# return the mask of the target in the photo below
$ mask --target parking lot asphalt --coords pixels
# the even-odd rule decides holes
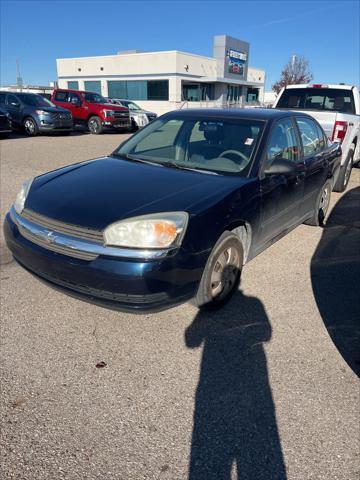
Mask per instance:
[[[1,292],[1,348],[0,371],[1,393],[1,478],[25,480],[102,480],[181,479],[200,480],[219,479],[258,480],[355,480],[359,478],[359,382],[356,374],[360,365],[356,343],[359,339],[359,285],[360,169],[354,169],[346,194],[332,194],[332,211],[325,229],[302,225],[250,262],[244,269],[239,290],[227,307],[215,313],[200,313],[189,303],[161,313],[141,316],[110,311],[74,299],[51,289],[20,268],[2,247]],[[1,216],[7,211],[24,179],[64,165],[108,154],[126,135],[112,134],[96,136],[78,134],[68,137],[11,138],[0,142],[1,166]]]

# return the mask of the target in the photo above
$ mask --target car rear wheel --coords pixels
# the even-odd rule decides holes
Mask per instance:
[[[337,180],[334,187],[334,191],[338,192],[342,192],[345,191],[349,181],[353,164],[353,159],[355,150],[355,146],[356,145],[352,144],[349,149],[349,151],[345,162],[343,166],[341,167],[338,179]]]
[[[88,123],[88,129],[91,134],[96,134],[94,135],[101,134],[103,131],[103,127],[101,121],[101,119],[97,116],[93,116],[89,118]]]
[[[306,224],[316,226],[323,226],[325,218],[327,214],[330,202],[331,193],[332,189],[332,182],[329,180],[327,180],[322,188],[320,193],[317,198],[313,216],[304,222]]]
[[[231,297],[238,287],[243,263],[243,248],[238,236],[230,232],[224,232],[216,244],[206,264],[194,302],[196,306],[200,308],[205,307],[214,308],[218,308],[224,305]]]
[[[28,117],[24,119],[23,123],[23,127],[25,132],[27,136],[36,136],[39,132],[38,126],[37,125],[34,119],[30,117]]]

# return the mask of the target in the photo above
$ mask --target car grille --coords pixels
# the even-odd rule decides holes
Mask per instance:
[[[25,238],[31,242],[45,249],[68,256],[84,260],[90,261],[95,259],[99,256],[97,254],[81,251],[75,250],[69,247],[66,247],[53,244],[50,244],[39,237],[29,232],[20,225],[18,227],[21,234]]]
[[[72,116],[70,112],[54,112],[50,114],[52,119],[52,120],[61,121],[70,121],[72,120]]]
[[[118,111],[114,111],[114,117],[118,119],[129,120],[129,113],[125,111],[126,112]]]
[[[29,209],[24,209],[21,215],[26,219],[35,224],[41,226],[54,232],[63,233],[67,235],[85,240],[89,240],[98,243],[103,244],[103,235],[102,231],[77,226],[52,219],[37,213]]]

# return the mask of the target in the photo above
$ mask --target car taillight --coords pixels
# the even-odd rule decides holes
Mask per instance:
[[[342,143],[345,137],[347,130],[348,126],[348,122],[342,121],[336,121],[334,127],[332,138],[332,141]]]

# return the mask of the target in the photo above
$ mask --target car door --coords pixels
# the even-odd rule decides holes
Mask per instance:
[[[305,169],[303,158],[300,146],[300,141],[294,121],[291,117],[287,117],[277,120],[272,127],[264,153],[260,173],[261,203],[261,212],[260,243],[267,243],[288,229],[299,223],[304,213],[303,200],[304,189]],[[289,175],[279,174],[265,175],[264,171],[269,168],[274,160],[280,158],[293,162],[295,166],[294,173]]]
[[[6,109],[9,113],[14,124],[19,127],[22,125],[22,105],[19,99],[16,95],[8,93],[6,97]]]
[[[78,122],[85,119],[84,114],[83,101],[79,93],[73,92],[68,92],[68,104],[65,108],[69,109],[72,113],[74,119]]]
[[[59,90],[61,91],[56,91],[55,95],[54,96],[54,103],[58,106],[66,109],[72,111],[71,108],[71,106],[69,102],[69,92]]]
[[[296,123],[298,128],[301,141],[305,165],[306,176],[304,184],[304,207],[307,213],[312,212],[319,193],[326,180],[328,173],[328,160],[325,151],[325,141],[324,134],[321,128],[313,119],[303,116],[296,116]]]

